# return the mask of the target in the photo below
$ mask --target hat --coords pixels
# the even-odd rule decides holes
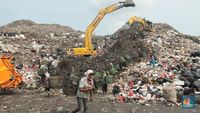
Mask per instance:
[[[93,70],[88,70],[84,73],[86,76],[94,73]]]

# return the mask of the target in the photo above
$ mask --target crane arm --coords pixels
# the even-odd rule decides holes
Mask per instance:
[[[131,0],[125,0],[127,1],[117,3],[117,4],[112,5],[105,8],[99,11],[98,15],[96,17],[92,22],[87,28],[85,35],[85,48],[87,48],[87,49],[91,50],[93,49],[92,44],[92,39],[91,41],[92,35],[92,33],[104,17],[106,14],[113,12],[124,7],[134,7],[135,5],[133,1]]]

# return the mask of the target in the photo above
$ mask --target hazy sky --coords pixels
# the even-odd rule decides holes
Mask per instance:
[[[99,9],[101,9],[119,1],[120,0],[0,0],[1,4],[0,9],[0,25],[4,25],[13,21],[20,19],[29,19],[34,21],[38,23],[52,23],[59,24],[67,26],[71,26],[73,28],[77,30],[85,31],[86,28],[98,13]],[[195,35],[200,35],[200,0],[134,0],[136,7],[132,8],[124,8],[112,13],[105,16],[105,17],[95,31],[95,34],[111,34],[115,32],[119,28],[132,16],[136,15],[137,16],[144,17],[149,20],[158,23],[167,23],[174,27],[179,31],[186,34]]]

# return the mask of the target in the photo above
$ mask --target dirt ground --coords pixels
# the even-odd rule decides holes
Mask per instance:
[[[59,94],[52,96],[48,97],[45,93],[22,92],[24,93],[18,94],[0,95],[0,113],[69,113],[76,108],[76,97],[68,96],[66,96]],[[195,113],[200,113],[200,107],[198,104],[194,110],[185,110],[180,107],[182,106],[166,106],[166,104],[141,105],[137,104],[129,103],[110,103],[106,95],[97,94],[95,95],[95,99],[93,102],[89,102],[88,105],[89,109],[88,113],[131,113],[131,109],[137,109],[139,110],[135,113],[190,113],[188,112]]]

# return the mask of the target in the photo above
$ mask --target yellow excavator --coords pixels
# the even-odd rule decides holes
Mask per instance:
[[[4,54],[0,57],[0,90],[2,89],[6,89],[17,88],[15,87],[19,86],[20,83],[22,83],[22,76],[14,69],[14,65],[12,60],[13,60],[14,57],[12,55]]]
[[[75,56],[91,56],[96,55],[96,51],[94,50],[93,49],[92,42],[91,37],[92,39],[92,34],[95,29],[97,26],[99,24],[106,14],[113,12],[124,7],[135,7],[135,3],[131,0],[126,0],[122,2],[120,2],[118,3],[105,8],[99,11],[98,15],[96,17],[92,22],[87,28],[86,32],[85,33],[84,43],[84,47],[80,48],[73,48],[72,50],[70,49],[66,51],[68,52],[66,53],[71,54]]]
[[[152,22],[151,22],[140,17],[134,16],[133,16],[128,20],[127,24],[129,24],[131,29],[141,31],[145,30],[148,31],[153,31]]]

